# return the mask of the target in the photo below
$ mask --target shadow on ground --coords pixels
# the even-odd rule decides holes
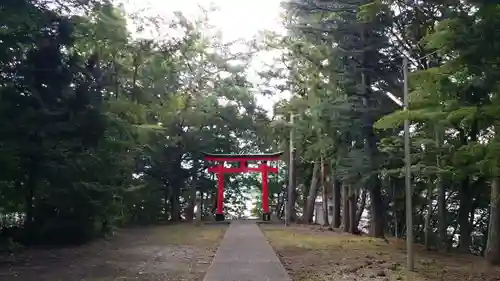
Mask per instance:
[[[207,225],[197,226],[186,224],[129,229],[122,230],[112,239],[96,241],[86,245],[76,247],[60,249],[31,249],[23,251],[14,256],[0,256],[0,280],[47,281],[70,281],[74,280],[97,281],[139,280],[137,281],[162,280],[189,281],[202,280],[227,227],[223,225]]]
[[[406,254],[404,241],[397,239],[389,239],[389,244],[383,240],[362,236],[357,236],[331,231],[313,226],[294,226],[288,227],[272,225],[261,225],[262,230],[275,250],[294,281],[321,281],[325,280],[346,281],[383,281],[406,280],[405,270]],[[421,246],[417,245],[415,261],[416,272],[412,276],[414,281],[500,281],[500,268],[487,266],[482,258],[471,255],[458,254],[454,253],[446,254],[425,251]]]

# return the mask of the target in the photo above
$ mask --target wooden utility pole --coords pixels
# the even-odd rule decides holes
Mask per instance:
[[[414,262],[413,239],[413,235],[412,198],[411,175],[410,138],[409,123],[410,122],[408,114],[409,108],[408,69],[408,59],[405,57],[403,60],[404,91],[404,96],[403,105],[405,113],[407,113],[404,123],[404,140],[405,162],[405,179],[406,201],[406,227],[407,235],[406,239],[407,249],[407,268],[410,272],[414,270]]]
[[[290,224],[294,207],[295,185],[294,187],[295,182],[294,179],[295,175],[294,166],[295,157],[294,152],[294,145],[293,141],[294,137],[294,114],[290,112],[290,122],[289,127],[290,125],[289,156],[289,161],[288,165],[289,165],[288,179],[287,200],[286,204],[285,225],[287,226]]]

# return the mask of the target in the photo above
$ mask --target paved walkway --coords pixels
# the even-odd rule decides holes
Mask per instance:
[[[233,221],[230,226],[225,235],[203,281],[291,281],[291,280],[271,247],[261,231],[254,221]]]

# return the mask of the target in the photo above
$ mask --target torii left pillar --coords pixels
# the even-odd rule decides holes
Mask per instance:
[[[223,210],[224,210],[224,166],[222,163],[214,168],[217,178],[217,206],[215,220],[218,221],[224,221],[225,218]]]

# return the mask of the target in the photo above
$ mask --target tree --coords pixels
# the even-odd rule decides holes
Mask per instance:
[[[282,78],[285,82],[275,86],[275,92],[290,91],[293,98],[279,102],[276,118],[284,119],[290,110],[301,115],[295,125],[299,178],[305,186],[309,186],[314,161],[324,157],[334,187],[329,195],[334,199],[334,221],[332,227],[340,226],[340,212],[345,230],[358,226],[357,216],[363,221],[363,210],[366,203],[370,207],[371,235],[382,238],[387,231],[400,235],[406,226],[403,217],[405,210],[403,187],[403,158],[402,123],[405,118],[410,118],[412,123],[411,137],[414,228],[415,242],[425,244],[429,250],[437,247],[443,251],[456,246],[462,251],[484,254],[490,262],[497,263],[496,216],[497,212],[496,149],[495,121],[497,117],[489,114],[496,111],[497,73],[496,64],[498,51],[494,45],[484,44],[486,38],[497,38],[493,33],[498,24],[498,5],[472,1],[339,1],[332,3],[296,0],[286,2],[287,15],[283,20],[289,31],[285,36],[269,35],[268,46],[282,50],[281,67],[275,66],[261,74],[265,77]],[[400,110],[387,96],[387,92],[397,97],[402,97],[402,78],[400,73],[403,57],[409,58],[410,66],[410,110],[408,114]],[[287,139],[286,129],[278,135],[283,140]],[[309,215],[307,204],[300,206]],[[309,191],[305,188],[299,194]]]
[[[206,14],[198,19],[187,19],[179,12],[173,21],[165,24],[171,29],[184,30],[180,37],[163,40],[132,37],[127,28],[127,21],[121,8],[107,2],[89,1],[85,4],[76,3],[46,5],[45,1],[6,1],[1,12],[5,27],[2,42],[0,98],[2,134],[0,139],[1,161],[6,167],[0,175],[0,216],[18,218],[0,225],[0,232],[18,241],[29,243],[69,243],[82,242],[109,233],[112,228],[132,223],[153,223],[168,220],[193,219],[195,191],[200,191],[204,199],[204,211],[208,216],[214,207],[215,181],[204,170],[205,166],[201,157],[203,151],[222,152],[257,152],[265,143],[266,137],[257,137],[266,127],[269,121],[264,110],[256,105],[245,73],[251,53],[235,53],[218,37],[209,36]],[[235,213],[241,213],[245,188],[238,184],[231,184],[228,189]],[[139,18],[139,28],[149,28],[158,33],[164,32],[154,27],[160,18]],[[20,231],[10,231],[18,226]]]

